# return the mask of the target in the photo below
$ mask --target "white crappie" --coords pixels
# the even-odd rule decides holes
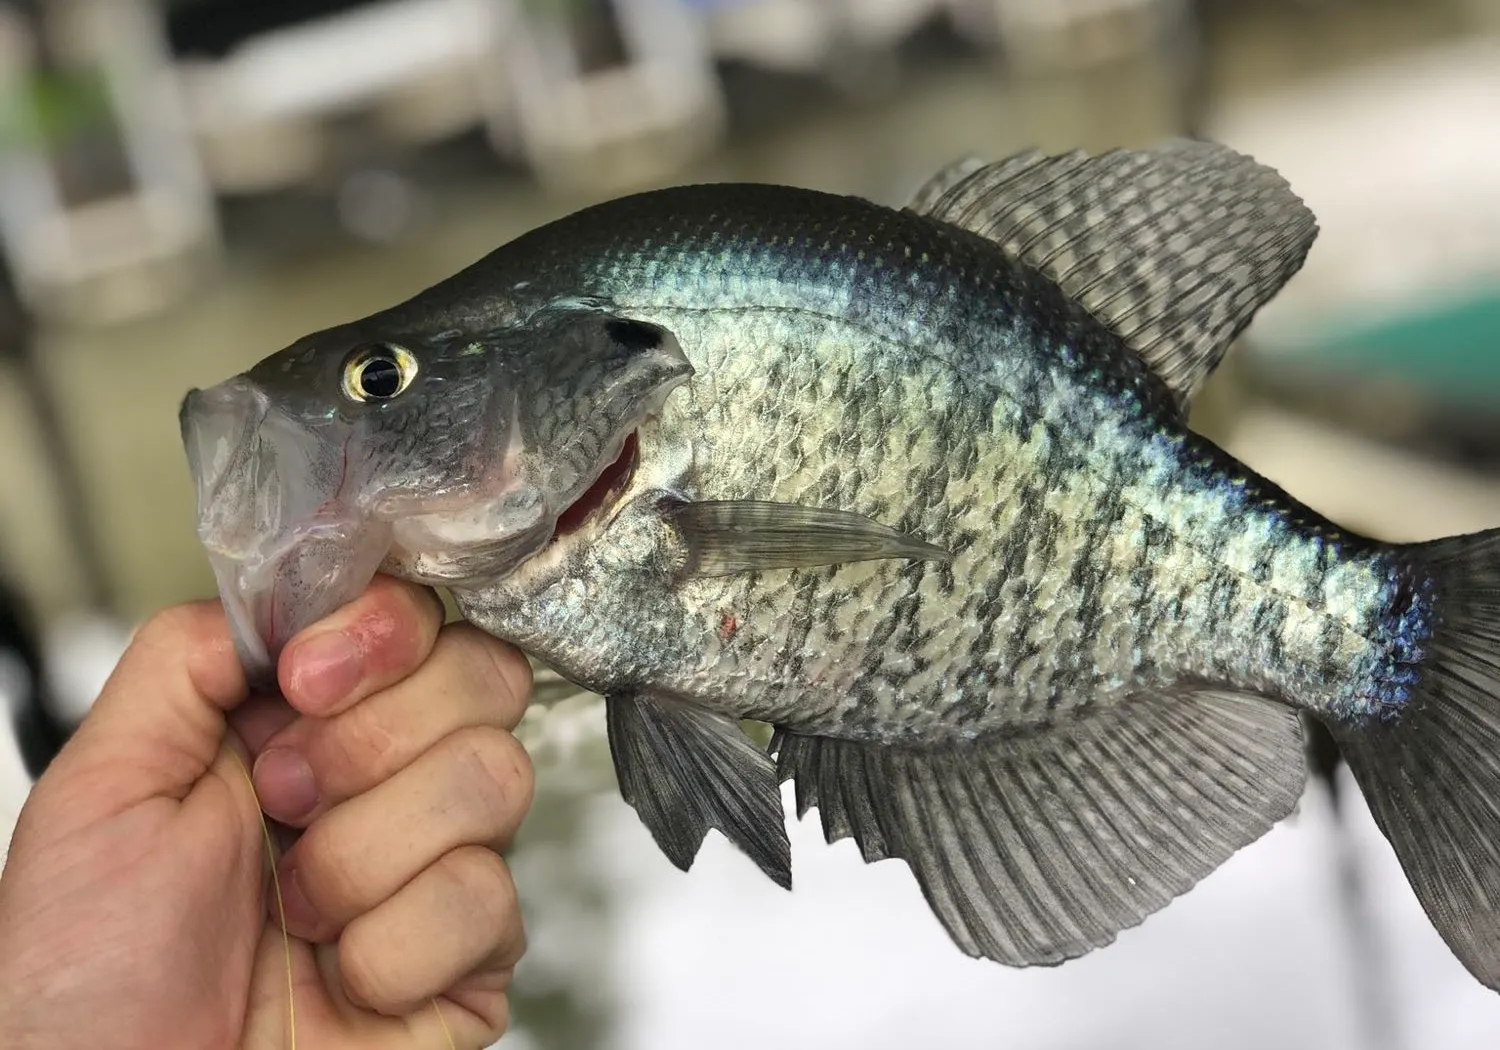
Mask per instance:
[[[792,876],[777,783],[794,778],[801,811],[817,806],[829,839],[854,836],[867,859],[905,858],[937,915],[963,950],[1011,964],[1056,963],[1101,945],[1184,891],[1292,809],[1304,779],[1300,712],[1332,729],[1434,923],[1477,978],[1500,986],[1500,536],[1494,533],[1410,546],[1385,545],[1338,529],[1185,427],[1186,406],[1234,337],[1300,265],[1315,235],[1314,219],[1274,173],[1218,145],[1176,142],[1152,151],[957,164],[938,175],[905,210],[780,186],[689,186],[608,202],[528,234],[405,304],[307,338],[183,405],[184,436],[199,489],[201,526],[248,665],[263,672],[293,632],[357,593],[377,569],[450,588],[466,618],[604,695],[619,784],[670,858],[686,869],[710,826],[719,828],[784,886]],[[739,731],[741,717],[776,727],[769,754]]]

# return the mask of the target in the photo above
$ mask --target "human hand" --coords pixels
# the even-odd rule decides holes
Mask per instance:
[[[380,576],[360,599],[292,639],[278,663],[283,699],[250,698],[220,604],[206,601],[167,610],[141,628],[83,724],[34,789],[21,815],[0,882],[0,1047],[289,1048],[287,959],[272,899],[261,815],[244,770],[251,769],[264,811],[299,834],[276,865],[286,909],[297,1046],[313,1050],[358,1046],[419,1050],[485,1046],[499,1037],[507,1022],[506,988],[525,943],[514,886],[501,856],[531,801],[530,761],[511,733],[529,697],[530,671],[519,652],[462,623],[445,627],[433,593]],[[351,642],[340,660],[323,645],[330,636]]]

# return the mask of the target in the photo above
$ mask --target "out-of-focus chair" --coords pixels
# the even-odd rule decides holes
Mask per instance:
[[[725,105],[704,23],[698,14],[680,0],[495,0],[507,23],[502,61],[515,117],[497,109],[492,116],[491,137],[502,150],[518,151],[544,183],[597,191],[617,190],[662,179],[717,145],[724,131]]]
[[[175,15],[172,26],[177,69],[192,128],[213,185],[226,194],[272,192],[315,181],[360,158],[339,155],[351,129],[370,144],[368,152],[421,147],[481,126],[491,117],[486,78],[499,60],[497,29],[491,0],[382,0],[378,2],[262,5],[248,11],[235,0],[217,0]]]
[[[86,322],[111,322],[157,308],[186,292],[218,248],[214,205],[173,79],[157,6],[143,0],[63,0],[45,5],[0,2],[0,102],[6,117],[0,137],[0,249],[9,255],[23,299],[38,313]]]
[[[704,19],[717,58],[732,59],[775,72],[817,76],[847,94],[863,95],[894,82],[892,53],[921,26],[943,11],[945,0],[686,0]]]
[[[1018,69],[1034,72],[1072,70],[1156,52],[1168,46],[1190,12],[1189,0],[946,0],[958,28],[973,39],[1002,49],[1010,62]]]

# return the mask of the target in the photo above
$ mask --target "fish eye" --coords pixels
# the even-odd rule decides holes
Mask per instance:
[[[418,366],[415,356],[405,349],[394,344],[378,343],[359,347],[346,358],[342,375],[342,387],[344,394],[352,400],[362,403],[387,401],[396,397],[408,387],[417,374]]]

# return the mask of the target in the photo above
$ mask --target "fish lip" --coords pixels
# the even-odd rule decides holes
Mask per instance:
[[[389,530],[335,490],[330,472],[288,473],[281,468],[285,459],[300,464],[328,458],[337,442],[301,427],[255,382],[241,375],[209,389],[189,391],[178,410],[181,434],[196,491],[197,532],[215,576],[239,657],[250,679],[259,684],[274,683],[278,651],[299,628],[326,613],[312,587],[340,596],[366,585],[379,566]]]
[[[207,389],[192,388],[184,397],[179,407],[179,431],[195,486],[200,510],[216,500],[246,447],[248,437],[258,432],[270,409],[269,400],[260,389],[240,376]]]

